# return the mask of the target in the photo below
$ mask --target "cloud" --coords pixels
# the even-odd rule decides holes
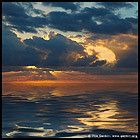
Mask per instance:
[[[18,66],[23,65],[37,65],[41,62],[39,61],[40,59],[40,55],[43,55],[43,53],[37,51],[33,48],[29,47],[27,47],[27,45],[22,42],[20,38],[17,38],[17,35],[9,30],[11,29],[9,28],[3,24],[2,29],[2,65],[5,66],[13,66],[20,65]]]
[[[29,15],[34,14],[40,14],[44,13],[44,11],[37,9],[34,8],[34,2],[3,2],[2,5],[2,14],[6,16],[15,16],[19,17],[21,16],[27,18]]]
[[[79,24],[78,17],[74,14],[69,14],[66,12],[61,12],[57,11],[59,12],[51,12],[47,15],[46,16],[46,17],[48,21],[48,25],[46,26],[56,29],[58,29],[65,32],[70,31],[82,31],[83,27],[83,24],[82,26],[80,22]],[[79,26],[76,25],[80,24],[79,25]]]
[[[108,34],[112,35],[124,33],[126,34],[131,32],[132,34],[136,34],[137,26],[135,26],[135,30],[133,24],[136,24],[138,19],[134,18],[130,20],[129,18],[122,19],[117,15],[109,10],[104,8],[94,8],[96,7],[87,8],[87,7],[83,9],[78,13],[71,13],[56,11],[58,12],[50,12],[46,17],[48,21],[48,25],[47,26],[67,32],[68,31],[72,31],[79,32],[84,30],[89,32],[90,33],[95,33]]]
[[[104,7],[109,9],[112,10],[117,10],[121,8],[132,8],[133,6],[131,2],[97,2],[97,4],[104,6]]]
[[[106,62],[101,60],[100,62],[98,59],[98,55],[94,54],[89,57],[85,51],[85,44],[92,45],[95,47],[99,45],[111,49],[115,53],[118,60],[116,66],[117,67],[137,67],[137,52],[138,44],[137,46],[138,24],[138,18],[131,17],[123,18],[116,14],[114,10],[118,10],[119,8],[126,7],[130,8],[133,3],[120,2],[122,3],[116,2],[118,3],[113,2],[99,3],[104,7],[90,7],[80,8],[77,3],[69,2],[61,4],[57,2],[49,2],[43,3],[47,6],[49,5],[53,7],[61,7],[66,10],[73,10],[76,12],[60,11],[50,11],[47,15],[43,14],[44,11],[34,8],[34,3],[30,2],[24,2],[26,3],[18,2],[2,2],[2,9],[3,23],[4,23],[2,31],[2,56],[3,60],[2,61],[3,65],[29,65],[56,66],[90,66],[91,64],[94,66],[104,65]],[[48,35],[49,40],[36,36],[32,37],[31,39],[27,39],[22,42],[15,33],[10,31],[17,30],[23,33],[28,32],[37,33],[39,29],[43,30],[44,27],[48,27],[60,30],[66,32],[70,31],[77,32],[81,32],[86,34],[90,34],[81,45],[76,42],[71,40],[64,36],[51,31]],[[82,38],[81,34],[76,36],[73,36],[73,38]],[[108,9],[112,5],[112,10]]]
[[[2,26],[2,64],[5,65],[18,65],[18,61],[20,60],[18,60],[20,56],[20,54],[24,49],[24,44],[19,40],[21,39],[17,38],[16,34],[11,32],[11,30],[10,32],[8,27],[6,27],[3,23]]]
[[[37,37],[33,37],[33,39],[28,39],[24,40],[24,44],[25,43],[31,47],[38,48],[36,49],[43,50],[46,54],[47,55],[46,58],[42,61],[42,65],[47,66],[60,66],[73,65],[77,60],[80,56],[84,56],[83,57],[87,55],[85,51],[84,53],[84,48],[76,42],[71,40],[60,34],[55,33],[55,32],[52,31],[48,34],[49,40],[44,40],[43,38]]]
[[[27,15],[24,8],[15,4],[16,3],[8,2],[3,2],[2,5],[2,14],[5,16],[12,16],[17,17],[15,16],[20,17],[25,17],[25,18],[29,16]]]
[[[86,56],[83,58],[78,58],[78,59],[74,64],[74,66],[89,66],[90,64],[91,63],[97,59],[96,55],[92,55],[94,56]]]
[[[90,34],[90,36],[85,39],[88,40],[94,40],[103,39],[101,40],[106,39],[112,39],[112,36],[111,35],[99,34]]]
[[[114,35],[123,33],[125,34],[129,33],[133,34],[137,34],[138,26],[138,19],[136,18],[127,18],[123,19],[118,16],[120,15],[115,14],[114,11],[109,10],[105,7],[102,8],[98,7],[86,7],[82,9],[79,8],[77,3],[70,2],[64,3],[66,2],[48,2],[42,3],[46,5],[46,6],[50,5],[53,6],[57,6],[61,7],[65,9],[78,10],[78,12],[73,12],[69,13],[64,11],[51,11],[47,14],[40,14],[44,11],[42,11],[34,8],[33,4],[31,3],[24,3],[11,2],[7,3],[2,3],[2,11],[3,17],[4,15],[3,21],[9,23],[13,29],[16,29],[21,32],[28,32],[37,33],[37,28],[43,28],[47,26],[48,27],[60,30],[66,32],[71,31],[78,32],[82,31],[90,33],[94,33],[107,34]],[[39,14],[41,15],[35,16],[33,16],[33,14]],[[117,3],[119,8],[120,4]],[[125,4],[122,5],[126,5],[126,2]]]
[[[16,2],[17,5],[24,8],[26,13],[31,16],[33,14],[42,14],[45,12],[42,10],[34,8],[34,5],[36,5],[36,2]]]
[[[119,16],[107,9],[101,8],[88,8],[88,10],[86,10],[86,14],[90,15],[90,14],[92,15],[90,19],[86,25],[87,25],[86,30],[92,33],[97,33],[108,34],[112,35],[124,33],[126,34],[130,32],[131,29],[131,33],[135,34],[136,29],[134,29],[133,24],[134,24],[138,23],[137,19],[133,18],[133,20],[128,18],[123,19],[119,17]],[[97,15],[95,15],[91,13],[95,13]]]
[[[117,68],[109,69],[98,67],[100,68],[90,67],[54,67],[53,70],[49,70],[44,68],[40,68],[30,69],[26,67],[24,68],[21,67],[22,70],[18,71],[14,71],[10,67],[11,71],[5,72],[2,73],[3,78],[3,82],[35,82],[42,83],[40,82],[49,83],[66,83],[66,82],[70,83],[75,82],[79,83],[86,82],[86,83],[91,82],[96,82],[98,83],[103,82],[107,83],[108,82],[125,82],[123,83],[130,82],[137,82],[138,78],[138,73],[133,69],[119,69]],[[19,69],[19,67],[16,68]]]
[[[107,63],[107,61],[105,60],[99,60],[101,61],[97,60],[96,62],[91,64],[90,66],[94,67],[101,66]]]
[[[114,48],[112,45],[112,49],[115,53],[117,58],[117,61],[115,67],[122,68],[138,68],[138,36],[134,35],[129,35],[131,34],[125,35],[121,34],[123,35],[117,36],[119,37],[114,37]],[[116,47],[115,45],[116,43]]]
[[[138,52],[133,52],[129,51],[125,53],[123,53],[123,55],[118,61],[115,66],[115,67],[120,68],[138,68]]]
[[[126,18],[127,21],[131,23],[131,27],[129,31],[128,32],[129,34],[138,35],[138,18],[129,17],[131,18]]]
[[[22,42],[19,37],[18,39],[16,34],[10,31],[10,28],[9,28],[3,24],[3,28],[2,41],[3,42],[2,47],[2,65],[5,66],[17,66],[15,65],[24,66],[32,65],[37,66],[87,66],[94,61],[98,59],[95,52],[92,56],[88,56],[86,52],[84,50],[85,48],[76,42],[60,34],[56,33],[52,31],[48,34],[48,40],[46,40],[40,37],[34,36],[32,38],[24,40],[23,42]]]
[[[32,3],[30,1],[29,3],[25,2],[26,3],[18,2],[3,2],[2,5],[2,14],[5,18],[4,17],[3,22],[6,22],[10,24],[11,29],[15,29],[22,33],[25,32],[37,33],[36,27],[37,28],[45,27],[44,26],[44,24],[43,24],[45,20],[42,17],[38,16],[34,16],[36,17],[30,16],[34,13],[35,14],[40,14],[44,12],[40,10],[34,8]]]
[[[91,17],[93,16],[96,17],[104,16],[109,14],[113,14],[112,13],[110,10],[103,8],[90,7],[89,9],[89,7],[85,7],[85,8],[81,10],[81,13],[88,15],[87,14]]]
[[[42,2],[42,5],[47,6],[56,7],[60,7],[66,10],[72,10],[73,11],[78,10],[79,6],[79,3],[71,2]]]
[[[138,66],[138,36],[136,35],[129,34],[113,35],[106,35],[106,36],[102,34],[89,34],[86,36],[82,38],[84,39],[80,39],[85,43],[83,43],[86,47],[88,49],[88,46],[91,51],[92,51],[93,47],[97,52],[98,48],[100,47],[104,47],[107,48],[112,51],[115,55],[117,61],[114,63],[114,67],[121,68],[137,68]],[[95,66],[97,66],[96,63],[92,65]],[[102,62],[98,62],[101,63],[105,61],[103,61]],[[95,61],[97,62],[99,61]],[[97,50],[96,49],[97,47]],[[103,48],[102,49],[103,51]]]

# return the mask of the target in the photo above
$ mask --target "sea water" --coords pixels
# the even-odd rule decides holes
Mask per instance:
[[[59,138],[64,137],[68,138],[73,137],[81,138],[92,137],[137,137],[138,131],[138,85],[133,83],[88,83],[74,84],[70,83],[64,84],[63,83],[59,84],[51,83],[53,84],[32,84],[23,83],[11,84],[6,83],[2,85],[2,137],[5,138],[53,138],[51,137]]]

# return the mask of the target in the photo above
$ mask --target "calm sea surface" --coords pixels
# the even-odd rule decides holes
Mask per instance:
[[[2,138],[27,138],[42,137],[40,138],[49,137],[54,137],[58,138],[63,137],[76,137],[80,138],[89,137],[95,137],[101,135],[106,135],[111,138],[114,134],[121,136],[124,134],[131,136],[136,137],[138,132],[138,84],[114,84],[110,83],[106,84],[102,83],[80,84],[21,84],[10,84],[6,83],[2,85]]]

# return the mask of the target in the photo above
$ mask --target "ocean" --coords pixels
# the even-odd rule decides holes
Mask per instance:
[[[5,138],[71,138],[104,137],[127,137],[138,138],[138,84],[134,83],[56,83],[17,83],[3,83],[2,86],[2,137]]]

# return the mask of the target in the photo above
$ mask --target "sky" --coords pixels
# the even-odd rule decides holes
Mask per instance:
[[[138,57],[138,2],[2,2],[2,64],[4,81],[9,76],[16,81],[15,79],[20,79],[19,76],[25,76],[25,80],[33,81],[36,76],[36,80],[49,79],[53,80],[57,79],[61,80],[65,78],[69,80],[72,79],[90,81],[90,79],[95,79],[102,82],[107,80],[112,81],[129,81],[137,81]],[[115,76],[121,74],[120,78],[113,77],[109,79],[107,76],[109,74]],[[16,67],[10,71],[9,67]],[[54,67],[50,70],[48,70],[49,67]],[[63,66],[63,70],[58,68]],[[96,79],[94,75],[98,75]],[[99,76],[104,75],[104,78]],[[11,77],[17,75],[17,77]]]

